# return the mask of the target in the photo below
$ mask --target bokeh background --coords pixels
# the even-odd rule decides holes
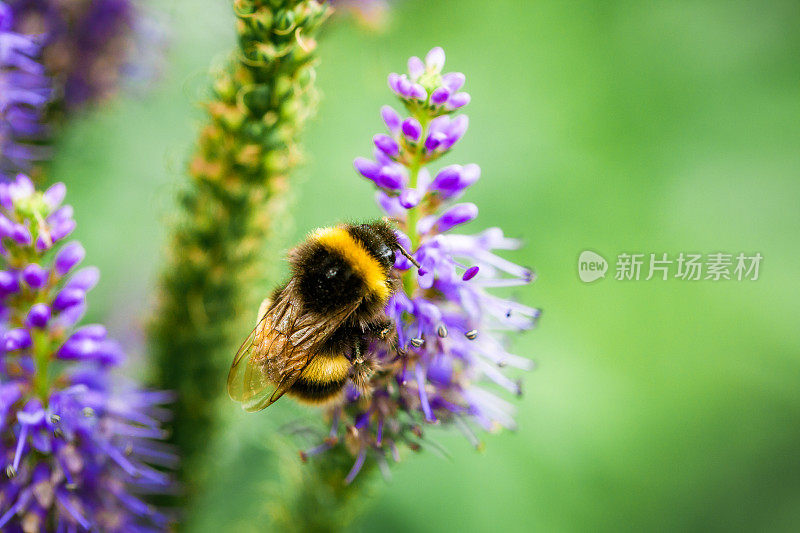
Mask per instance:
[[[517,404],[519,431],[485,436],[485,452],[476,452],[461,436],[431,431],[450,456],[407,454],[388,485],[379,479],[353,529],[368,532],[651,530],[797,530],[800,526],[800,281],[800,4],[794,1],[663,1],[655,2],[403,0],[397,2],[384,33],[366,31],[345,17],[332,21],[321,39],[318,84],[324,95],[318,115],[303,136],[309,161],[297,172],[293,231],[285,237],[287,246],[318,225],[377,215],[370,187],[353,173],[352,158],[370,153],[370,137],[381,128],[378,108],[391,100],[384,76],[404,68],[406,58],[440,44],[448,54],[447,68],[468,74],[470,129],[450,160],[480,163],[484,174],[467,199],[480,205],[481,215],[469,230],[498,225],[527,242],[512,258],[536,268],[538,282],[515,295],[545,310],[539,328],[516,340],[515,350],[536,360],[537,369],[525,376],[526,392]],[[172,43],[163,78],[149,94],[128,97],[71,124],[61,140],[53,178],[67,181],[89,262],[100,266],[104,277],[92,297],[91,320],[108,320],[117,336],[138,353],[165,237],[164,230],[200,120],[208,67],[223,60],[234,45],[230,1],[176,0],[153,5],[169,20]],[[221,405],[228,425],[212,449],[214,487],[190,513],[193,531],[263,530],[265,490],[276,479],[275,428],[292,417],[314,415],[289,403],[246,417],[233,403]],[[611,261],[621,252],[762,253],[761,278],[754,282],[616,281],[610,276],[589,286],[578,281],[576,259],[583,249],[594,249]],[[147,376],[144,356],[131,371]]]

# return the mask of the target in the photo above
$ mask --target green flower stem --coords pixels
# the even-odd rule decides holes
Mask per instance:
[[[416,188],[418,184],[418,180],[419,172],[422,166],[423,152],[423,144],[428,132],[429,120],[427,114],[417,113],[416,115],[422,126],[422,132],[416,147],[416,151],[409,166],[409,182],[411,188]],[[408,210],[405,230],[411,242],[411,248],[408,252],[413,253],[420,246],[420,236],[417,230],[417,224],[421,216],[421,205],[417,206]],[[416,273],[410,268],[403,276],[403,287],[406,294],[413,295],[414,291]]]
[[[316,42],[313,37],[328,13],[326,5],[313,0],[234,0],[238,49],[224,70],[217,73],[207,111],[207,122],[200,134],[197,150],[189,165],[190,180],[179,196],[177,219],[171,230],[167,262],[162,272],[158,306],[149,332],[159,387],[178,392],[171,438],[182,456],[181,477],[189,498],[206,474],[202,455],[216,426],[215,401],[224,394],[227,371],[238,344],[252,325],[258,301],[265,295],[264,278],[267,270],[266,241],[284,214],[290,171],[300,159],[298,135],[317,102],[314,71]]]
[[[41,400],[43,405],[47,406],[49,398],[50,387],[49,376],[49,366],[51,350],[50,340],[46,332],[40,331],[34,331],[32,336],[35,372],[33,379],[33,386],[34,394]]]

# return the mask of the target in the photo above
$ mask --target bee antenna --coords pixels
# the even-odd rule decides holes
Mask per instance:
[[[412,257],[410,253],[401,246],[399,245],[398,244],[398,248],[402,255],[403,255],[419,270],[421,267],[420,263]]]

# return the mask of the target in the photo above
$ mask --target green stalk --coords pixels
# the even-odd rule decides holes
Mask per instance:
[[[33,378],[33,388],[34,392],[40,399],[45,408],[48,404],[50,388],[49,377],[49,365],[51,352],[50,347],[50,341],[46,332],[34,330],[32,337],[35,371]]]
[[[258,302],[265,294],[264,280],[267,269],[266,244],[278,221],[285,217],[289,172],[299,161],[298,135],[317,104],[314,69],[316,43],[313,37],[326,15],[326,6],[313,0],[234,0],[238,49],[224,70],[216,74],[211,99],[206,105],[207,123],[201,130],[197,149],[189,166],[189,181],[179,195],[177,219],[171,229],[167,261],[162,273],[158,305],[149,333],[156,369],[156,381],[159,387],[178,392],[171,438],[182,458],[180,475],[188,497],[198,490],[207,470],[202,455],[217,425],[215,403],[224,393],[228,368],[239,343],[251,328]]]
[[[420,138],[416,151],[409,165],[409,178],[410,188],[416,188],[418,184],[418,180],[419,172],[422,166],[423,152],[422,145],[427,135],[429,120],[426,115],[419,114],[418,118],[422,127]],[[417,231],[417,224],[420,218],[420,213],[421,205],[417,206],[408,210],[405,230],[411,242],[411,249],[408,251],[412,253],[420,246],[420,236]],[[415,274],[410,270],[403,275],[403,288],[407,294],[412,295],[413,291]]]

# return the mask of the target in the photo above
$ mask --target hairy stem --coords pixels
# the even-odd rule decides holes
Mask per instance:
[[[200,133],[197,149],[189,165],[189,180],[179,196],[178,213],[168,244],[168,259],[161,276],[159,299],[149,334],[157,370],[157,385],[178,392],[172,436],[183,459],[181,475],[188,498],[196,491],[205,474],[202,454],[216,426],[215,401],[224,393],[227,368],[240,341],[252,325],[257,304],[264,294],[266,240],[282,217],[290,171],[299,159],[298,134],[317,103],[314,68],[316,43],[313,37],[326,15],[326,6],[313,0],[234,0],[238,48],[225,69],[215,75],[211,100],[206,104],[207,122]]]

